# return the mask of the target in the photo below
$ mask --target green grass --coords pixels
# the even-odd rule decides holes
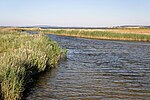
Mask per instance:
[[[43,71],[48,67],[54,67],[57,63],[63,51],[57,43],[51,40],[46,36],[37,34],[38,35],[33,35],[25,33],[18,32],[12,31],[6,31],[0,30],[0,80],[1,86],[0,86],[2,94],[2,99],[7,100],[19,100],[22,98],[22,94],[25,89],[25,87],[29,81],[32,77],[30,76],[32,76]]]
[[[92,31],[76,30],[42,30],[40,31],[48,34],[66,35],[69,36],[83,37],[88,38],[102,39],[106,39],[119,40],[123,40],[138,41],[145,41],[149,42],[150,40],[150,35],[140,34],[136,34],[130,33],[132,34],[128,33],[119,33],[104,31]]]

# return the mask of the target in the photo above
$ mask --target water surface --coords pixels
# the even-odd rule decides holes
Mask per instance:
[[[49,35],[52,39],[56,41],[64,48],[68,50],[67,58],[65,60],[61,61],[57,68],[52,69],[41,76],[36,85],[30,92],[26,100],[102,100],[100,99],[113,100],[127,99],[150,100],[150,43],[142,42],[129,42],[117,41],[95,40],[78,38],[58,36],[53,35]]]

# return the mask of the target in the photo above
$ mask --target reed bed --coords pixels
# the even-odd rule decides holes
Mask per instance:
[[[86,38],[101,39],[117,40],[122,40],[137,41],[144,41],[149,42],[150,40],[150,35],[144,34],[127,33],[119,33],[108,31],[92,31],[76,30],[49,30],[43,29],[45,30],[40,30],[40,31],[45,33],[48,34],[54,34],[59,35],[70,36],[81,37]]]
[[[59,45],[55,42],[49,39],[48,37],[41,34],[33,35],[26,33],[18,32],[9,30],[1,29],[0,30],[0,85],[1,95],[1,99],[6,100],[20,100],[25,89],[25,87],[32,78],[32,76],[33,76],[43,71],[48,67],[54,67],[57,63],[61,56],[64,51],[65,50],[61,49]]]

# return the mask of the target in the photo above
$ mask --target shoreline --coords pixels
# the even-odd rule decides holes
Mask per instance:
[[[150,42],[149,40],[137,40],[130,38],[116,38],[102,37],[98,37],[94,36],[96,37],[90,36],[82,36],[74,35],[62,34],[48,33],[44,33],[47,34],[51,34],[61,36],[66,36],[80,38],[90,39],[103,40],[109,40],[122,41],[127,41],[140,42]]]

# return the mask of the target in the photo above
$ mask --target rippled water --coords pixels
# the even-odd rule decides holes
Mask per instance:
[[[52,39],[57,41],[62,47],[68,49],[67,59],[62,61],[58,66],[58,67],[51,70],[42,75],[39,80],[35,87],[31,90],[26,100],[87,100],[116,99],[114,100],[121,99],[135,99],[150,100],[150,43],[134,42],[109,41],[101,40],[95,40],[78,38],[68,37],[49,35]]]

